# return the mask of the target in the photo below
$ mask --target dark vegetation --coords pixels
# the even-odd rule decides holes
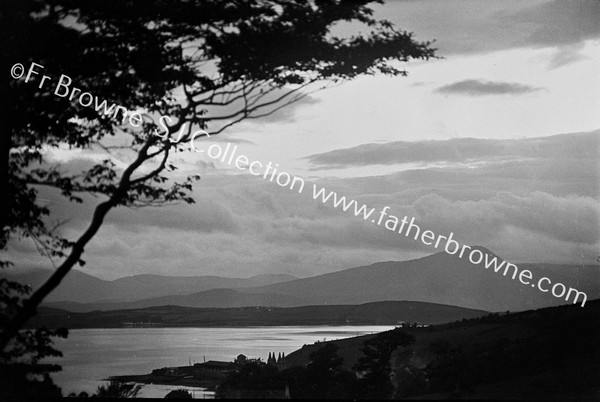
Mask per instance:
[[[218,390],[218,396],[253,395],[264,397],[288,389],[291,398],[305,398],[320,393],[331,398],[376,398],[380,399],[427,396],[437,398],[599,398],[600,386],[597,380],[600,374],[600,301],[594,300],[587,307],[565,306],[518,313],[491,314],[484,317],[424,328],[398,329],[378,334],[306,346],[284,358],[287,369],[278,371],[275,367],[253,367],[230,376]]]
[[[252,363],[229,375],[217,389],[217,398],[279,398],[288,396],[293,399],[320,399],[387,398],[394,389],[389,380],[391,354],[398,348],[411,346],[415,338],[398,329],[380,334],[366,341],[362,350],[364,355],[354,369],[366,373],[362,378],[357,378],[354,372],[343,367],[343,359],[337,355],[338,347],[332,343],[327,343],[310,354],[310,361],[304,366],[297,366],[281,370],[276,367],[261,363]]]
[[[96,392],[93,396],[104,398],[135,398],[139,393],[141,391],[142,385],[138,384],[117,382],[115,381],[111,381],[106,385],[99,386]]]
[[[250,363],[244,366],[240,370],[229,375],[217,389],[216,396],[220,398],[283,398],[289,396],[293,399],[348,399],[355,393],[355,378],[353,374],[341,368],[342,359],[338,358],[336,354],[337,347],[332,344],[327,344],[311,354],[311,360],[306,367],[294,367],[279,371],[277,367],[261,363]]]
[[[184,389],[177,389],[169,392],[165,397],[165,399],[192,399],[192,395],[191,393]]]
[[[90,397],[107,398],[111,399],[122,398],[136,398],[144,385],[139,384],[115,381],[110,381],[106,384],[99,386],[94,394],[90,395],[86,392],[82,392],[78,394],[74,393],[69,394],[68,397],[81,399]]]
[[[60,370],[60,365],[41,364],[40,361],[45,357],[63,355],[52,346],[52,337],[66,337],[68,331],[64,329],[50,330],[43,328],[38,328],[33,330],[20,331],[9,347],[0,351],[0,397],[10,400],[18,400],[43,395],[50,397],[61,396],[61,391],[52,381],[50,374]],[[5,325],[15,310],[21,306],[21,297],[29,293],[29,287],[0,278],[0,326]]]

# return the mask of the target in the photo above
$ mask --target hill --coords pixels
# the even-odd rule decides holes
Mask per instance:
[[[313,305],[361,304],[389,300],[408,300],[457,306],[488,311],[518,311],[563,304],[565,300],[556,298],[510,278],[485,268],[483,264],[475,265],[466,259],[440,252],[420,259],[399,262],[393,261],[376,263],[372,265],[348,269],[332,273],[249,288],[223,289],[192,293],[188,295],[144,299],[129,303],[99,303],[88,305],[53,304],[52,306],[73,311],[83,311],[137,308],[161,305],[176,305],[194,307],[231,307],[249,305],[264,305],[282,307]],[[594,266],[556,265],[548,264],[519,264],[519,270],[529,269],[535,278],[548,277],[554,282],[563,282],[567,287],[572,286],[587,293],[589,299],[600,297],[599,268]],[[477,247],[484,253],[494,254],[485,248]],[[255,300],[246,295],[256,295]]]
[[[208,308],[222,308],[256,306],[271,306],[286,307],[304,305],[304,299],[288,295],[284,295],[273,293],[244,293],[234,289],[211,289],[209,290],[189,295],[181,295],[165,296],[126,302],[96,303],[54,302],[45,303],[44,306],[61,309],[73,312],[89,312],[99,310],[104,311],[130,309],[140,309],[149,307],[171,305],[185,307]]]
[[[270,275],[244,279],[207,276],[193,277],[173,277],[153,275],[138,275],[111,281],[104,281],[76,271],[68,275],[61,287],[46,300],[46,306],[77,312],[100,310],[135,309],[153,306],[174,305],[190,307],[215,308],[254,306],[290,307],[312,305],[353,305],[383,301],[408,300],[458,306],[485,311],[520,311],[563,304],[566,300],[553,297],[550,292],[545,293],[503,275],[485,267],[483,262],[475,266],[467,259],[440,252],[423,258],[407,261],[389,261],[301,279],[283,275]],[[527,269],[533,273],[533,281],[545,276],[555,283],[562,282],[567,288],[572,287],[585,292],[590,300],[600,297],[600,267],[582,265],[518,264],[520,271]],[[484,247],[476,247],[484,253],[495,255]]]
[[[258,286],[271,284],[298,278],[284,274],[273,274],[261,275],[248,278],[227,278],[215,276],[196,276],[182,277],[144,274],[125,277],[110,281],[100,279],[77,270],[73,270],[66,276],[57,289],[48,296],[47,302],[60,302],[64,301],[78,303],[115,302],[133,301],[146,298],[150,295],[157,297],[176,295],[183,295],[201,291],[223,288],[234,288]],[[20,273],[15,273],[8,275],[11,279],[28,284],[34,289],[40,286],[52,272],[47,270],[36,269]]]
[[[545,293],[487,269],[482,264],[474,265],[466,259],[440,252],[420,259],[400,262],[393,261],[376,263],[368,266],[353,268],[332,273],[249,289],[240,289],[241,292],[254,293],[275,293],[309,300],[314,304],[357,304],[375,301],[400,299],[435,303],[491,311],[518,311],[563,304],[565,300],[555,298],[549,293]],[[554,282],[563,282],[567,287],[571,286],[587,293],[589,300],[600,297],[599,267],[589,266],[538,264],[518,264],[520,270],[528,269],[533,272],[534,278],[549,277]],[[494,254],[483,247],[476,247],[484,253]]]
[[[494,398],[549,398],[561,400],[572,398],[597,398],[600,394],[600,386],[597,380],[600,374],[600,300],[593,300],[584,308],[577,306],[562,306],[509,314],[496,314],[424,328],[406,328],[400,330],[414,336],[416,340],[409,353],[400,353],[392,362],[392,368],[396,373],[410,373],[409,379],[427,378],[423,381],[411,383],[411,387],[403,390],[405,397],[428,399],[446,399],[450,397],[485,399]],[[352,368],[362,354],[361,349],[365,341],[374,338],[376,334],[308,345],[284,357],[285,367],[305,366],[310,360],[309,355],[330,342],[338,346],[337,354],[344,359],[343,366],[348,369]]]
[[[45,327],[56,328],[64,326],[70,328],[109,328],[122,327],[129,323],[143,323],[166,327],[198,327],[215,326],[226,327],[249,326],[319,325],[395,325],[401,322],[418,322],[424,324],[434,324],[482,316],[487,312],[437,304],[405,301],[383,302],[359,305],[309,306],[289,308],[255,307],[231,308],[193,308],[174,306],[165,306],[128,310],[96,311],[84,313],[75,313],[46,307],[40,308],[38,314],[27,324],[33,327]]]

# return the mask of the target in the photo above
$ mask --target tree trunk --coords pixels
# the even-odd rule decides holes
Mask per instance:
[[[15,99],[11,83],[14,79],[11,75],[11,66],[20,61],[18,56],[23,53],[19,46],[18,36],[27,34],[23,32],[24,24],[22,23],[24,4],[19,4],[19,0],[6,0],[0,6],[0,233],[9,224],[10,218],[9,208],[11,196],[9,189],[9,157],[12,146],[12,134],[16,125],[14,109]],[[0,236],[0,249],[4,249],[7,238],[3,232]]]
[[[17,333],[29,319],[35,315],[38,307],[47,295],[53,291],[61,282],[62,280],[79,260],[83,252],[86,245],[98,231],[107,213],[113,206],[113,202],[109,200],[98,205],[95,210],[92,220],[88,228],[73,246],[71,252],[67,258],[56,270],[47,281],[26,300],[16,316],[13,317],[0,334],[0,350],[4,349],[8,343]]]
[[[23,306],[19,311],[7,324],[0,335],[0,350],[4,350],[9,342],[30,318],[36,314],[37,308],[48,294],[52,292],[78,261],[83,253],[84,248],[97,232],[101,226],[106,215],[112,208],[118,205],[120,200],[126,195],[131,183],[131,176],[140,165],[148,158],[147,151],[156,142],[156,137],[151,136],[138,152],[138,155],[135,161],[125,169],[119,183],[119,185],[109,200],[101,203],[95,208],[93,216],[89,226],[80,238],[74,244],[69,255],[66,259],[40,288],[34,292],[32,296],[24,302]]]

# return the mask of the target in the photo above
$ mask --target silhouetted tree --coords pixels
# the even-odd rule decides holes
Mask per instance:
[[[290,394],[293,398],[312,399],[346,399],[354,397],[355,381],[355,375],[342,368],[343,358],[337,356],[337,352],[339,348],[333,343],[327,343],[310,355],[310,361],[307,365],[302,376],[294,383],[290,385]]]
[[[338,369],[343,364],[343,358],[337,357],[338,346],[332,343],[328,343],[316,351],[310,354],[310,361],[307,366],[307,369],[313,372],[318,376],[326,376]]]
[[[97,390],[93,396],[101,398],[135,398],[139,393],[143,385],[131,383],[125,383],[114,381],[110,381],[108,385],[103,385],[98,387]]]
[[[430,385],[432,391],[442,391],[449,392],[452,397],[460,397],[471,390],[471,386],[475,381],[477,368],[473,364],[474,357],[471,356],[460,347],[439,348],[436,358],[427,366],[426,370]]]
[[[354,369],[365,373],[359,384],[362,396],[372,398],[388,398],[392,395],[393,387],[390,381],[392,353],[400,347],[407,347],[411,345],[415,342],[415,337],[399,329],[394,330],[381,333],[372,338],[365,341],[361,350],[364,356],[360,357]]]
[[[165,399],[193,399],[192,394],[188,391],[184,389],[177,389],[169,392],[165,397]]]
[[[61,391],[52,381],[49,374],[60,370],[60,365],[51,364],[39,364],[44,357],[59,356],[63,354],[53,347],[52,337],[67,337],[67,329],[55,330],[40,329],[32,330],[21,330],[4,349],[0,351],[0,395],[3,400],[22,400],[42,395],[49,397],[56,397],[61,396]],[[30,290],[28,286],[23,285],[0,278],[0,326],[4,325],[21,306],[23,296],[27,294]]]
[[[83,250],[97,232],[108,212],[115,207],[158,205],[174,201],[193,202],[190,193],[196,175],[174,183],[172,154],[189,148],[189,141],[208,135],[215,135],[244,120],[263,117],[301,99],[314,91],[364,75],[379,74],[397,76],[407,74],[400,64],[413,58],[426,59],[435,55],[429,43],[420,43],[387,21],[374,19],[367,0],[351,1],[318,1],[252,0],[244,1],[200,0],[194,1],[128,0],[7,0],[0,7],[0,72],[1,113],[2,149],[0,156],[0,185],[3,189],[0,206],[3,248],[12,232],[33,238],[49,256],[64,258],[47,282],[35,291],[6,325],[0,336],[0,349],[4,347],[76,263],[83,264]],[[75,240],[62,239],[45,220],[50,211],[38,205],[36,185],[52,186],[73,202],[81,202],[83,192],[101,196],[86,230]],[[48,75],[53,89],[62,73],[72,78],[71,90],[76,87],[98,98],[143,114],[143,122],[132,124],[120,115],[103,113],[99,108],[82,106],[75,98],[59,97],[41,84],[42,74]],[[106,159],[81,172],[65,171],[44,161],[45,149],[60,146],[106,150]],[[342,21],[361,23],[367,26],[371,33],[344,38],[330,36],[331,27]],[[27,68],[35,61],[45,68],[29,82],[12,79],[7,73],[17,61]],[[124,169],[117,168],[111,151],[121,150],[120,160],[130,157]],[[168,116],[170,120],[159,121],[159,116]]]
[[[292,399],[347,399],[354,398],[356,394],[356,379],[355,375],[342,367],[343,359],[337,356],[338,347],[334,344],[328,343],[310,355],[310,362],[304,367],[295,366],[281,371],[267,364],[249,363],[243,366],[236,372],[229,374],[217,389],[217,398],[268,398],[273,397],[282,398],[287,388]]]
[[[278,371],[276,367],[260,362],[250,362],[238,368],[240,369],[229,374],[221,384],[217,387],[216,396],[220,398],[268,398],[275,392],[284,390],[284,383],[278,375]]]

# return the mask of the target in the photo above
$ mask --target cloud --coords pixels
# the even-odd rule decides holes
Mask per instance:
[[[296,114],[297,110],[308,105],[313,105],[319,103],[319,99],[309,95],[308,95],[278,110],[272,114],[263,117],[259,120],[250,120],[250,122],[256,122],[256,124],[271,123],[291,123],[296,121]]]
[[[550,60],[549,65],[549,69],[556,69],[576,62],[588,58],[580,53],[583,48],[582,44],[573,44],[575,45],[565,46],[557,50]]]
[[[420,40],[436,39],[435,45],[439,50],[440,55],[484,53],[510,49],[556,47],[557,53],[572,52],[573,46],[582,44],[586,40],[600,38],[600,1],[594,0],[567,1],[563,0],[521,0],[497,2],[462,0],[449,1],[443,0],[424,0],[420,1],[394,1],[375,7],[377,17],[389,19],[404,29],[415,32],[416,38]]]
[[[522,39],[522,44],[544,46],[553,46],[570,45],[581,43],[586,40],[600,37],[600,2],[596,0],[581,0],[575,1],[553,0],[529,7],[517,12],[507,13],[502,16],[499,21],[532,27],[531,33]]]
[[[379,211],[384,206],[391,206],[390,214],[413,217],[421,228],[444,236],[452,232],[458,241],[469,244],[482,244],[513,262],[594,262],[600,245],[600,214],[598,203],[600,196],[600,172],[598,158],[600,131],[516,140],[493,140],[465,139],[377,144],[325,154],[316,159],[320,163],[350,164],[383,161],[394,164],[407,158],[417,163],[452,162],[434,167],[413,168],[386,175],[366,177],[307,179],[302,195],[255,176],[217,171],[204,176],[194,189],[195,204],[133,210],[119,207],[110,212],[98,233],[86,248],[84,271],[106,279],[135,274],[250,276],[257,274],[283,272],[301,276],[313,275],[385,260],[405,260],[433,253],[434,248],[312,199],[312,184],[344,195]],[[70,219],[62,229],[64,234],[73,239],[80,235],[90,221],[94,206],[102,200],[86,197],[83,205],[69,203],[47,188],[39,188],[41,197],[48,200],[53,218]],[[48,262],[38,256],[32,243],[12,243],[9,257],[20,266],[49,266]]]
[[[518,95],[536,92],[542,89],[518,83],[504,82],[496,82],[473,79],[468,79],[466,80],[460,81],[437,88],[434,92],[445,94],[452,94],[476,96],[497,95]]]
[[[413,142],[401,141],[386,143],[373,143],[360,145],[352,148],[340,149],[305,157],[316,168],[324,168],[335,169],[357,166],[403,164],[412,163],[473,163],[478,161],[484,163],[499,163],[510,160],[538,159],[542,158],[565,159],[572,159],[593,164],[598,168],[598,155],[597,151],[600,147],[600,129],[592,132],[568,134],[537,138],[497,140],[489,139],[461,138],[457,139]]]

